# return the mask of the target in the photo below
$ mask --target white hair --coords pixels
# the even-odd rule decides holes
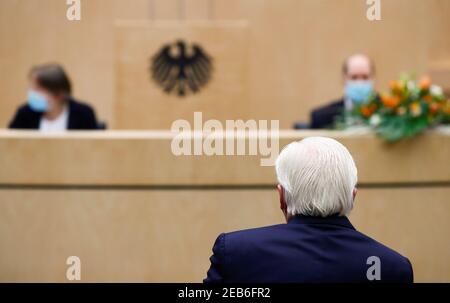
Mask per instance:
[[[357,182],[357,169],[353,159],[347,148],[334,139],[322,137],[309,137],[300,141],[291,143],[284,148],[278,157],[276,163],[276,171],[279,184],[283,187],[286,201],[288,214],[326,217],[334,214],[346,215],[352,210],[354,201],[353,192]]]

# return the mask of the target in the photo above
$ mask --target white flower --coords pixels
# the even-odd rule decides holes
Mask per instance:
[[[374,126],[378,126],[381,122],[381,119],[379,115],[378,114],[374,114],[374,116],[373,114],[369,121],[370,125]]]
[[[410,80],[407,82],[407,88],[412,91],[415,90],[416,86],[416,83],[414,81]]]
[[[441,96],[442,96],[443,92],[443,90],[440,86],[434,85],[432,85],[430,89],[431,95],[436,96],[434,97]]]

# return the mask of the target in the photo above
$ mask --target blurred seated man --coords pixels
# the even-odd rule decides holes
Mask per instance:
[[[71,95],[71,84],[69,79],[62,67],[56,64],[49,64],[35,67],[30,71],[29,78],[29,87],[27,104],[22,105],[17,111],[9,126],[11,129],[38,129],[45,132],[71,130],[92,130],[97,129],[97,122],[94,110],[89,105],[76,101]]]
[[[336,117],[340,115],[345,111],[352,111],[354,104],[364,103],[373,92],[373,85],[375,74],[375,67],[372,61],[368,56],[361,54],[355,54],[346,59],[343,65],[342,72],[345,86],[344,91],[344,95],[341,99],[334,101],[327,105],[316,109],[312,111],[310,127],[314,129],[319,129],[333,126]]]
[[[320,282],[413,282],[412,266],[408,259],[371,238],[355,230],[347,217],[352,209],[356,193],[357,171],[353,158],[345,147],[334,139],[319,137],[310,137],[298,142],[291,143],[281,152],[276,162],[276,171],[279,184],[278,189],[280,207],[288,224],[283,224],[222,234],[216,240],[211,258],[211,265],[204,282],[249,283],[285,283]]]

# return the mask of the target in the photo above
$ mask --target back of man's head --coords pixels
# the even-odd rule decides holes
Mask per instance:
[[[276,162],[276,171],[279,183],[283,188],[288,215],[301,215],[325,217],[338,214],[347,215],[353,207],[354,191],[357,181],[357,170],[352,157],[347,148],[334,139],[322,137],[309,137],[297,142],[293,142],[283,149]]]

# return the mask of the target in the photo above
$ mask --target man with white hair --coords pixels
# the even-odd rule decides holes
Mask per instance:
[[[288,224],[283,224],[223,234],[218,237],[213,248],[213,254],[210,259],[211,265],[204,282],[209,283],[267,283],[334,282],[413,282],[413,273],[411,264],[408,259],[365,235],[355,230],[346,216],[352,211],[356,194],[357,170],[351,154],[342,144],[333,139],[321,137],[312,137],[290,144],[281,152],[276,162],[276,170],[278,181],[279,204]]]

